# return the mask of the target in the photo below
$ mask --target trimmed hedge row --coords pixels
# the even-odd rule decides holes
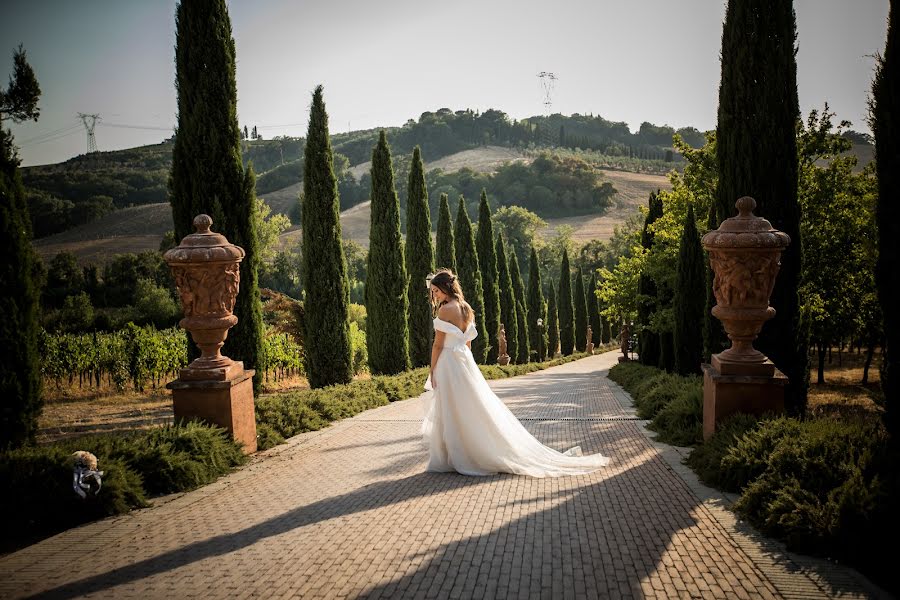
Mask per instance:
[[[680,446],[690,446],[702,442],[702,380],[697,376],[682,376],[668,373],[662,370],[634,362],[616,364],[609,372],[609,378],[618,383],[632,395],[639,418],[651,420],[648,428],[658,433],[657,439],[665,443]]]
[[[614,367],[609,376],[633,394],[640,411],[656,413],[649,427],[665,433],[661,440],[693,441],[696,446],[686,461],[704,483],[720,489],[741,494],[733,509],[762,532],[785,541],[791,549],[823,555],[848,562],[896,590],[896,579],[892,577],[893,553],[883,551],[883,543],[893,544],[900,532],[900,450],[892,442],[877,415],[829,415],[803,420],[773,415],[759,417],[737,414],[719,425],[715,434],[703,444],[698,424],[702,418],[702,392],[696,382],[688,382],[650,367],[628,363]]]
[[[369,409],[386,405],[392,402],[416,397],[422,393],[424,383],[428,375],[429,367],[422,367],[391,376],[376,376],[366,380],[356,380],[351,383],[260,397],[256,402],[258,449],[264,450],[281,443],[286,439],[302,433],[321,429],[331,422],[352,416]],[[569,356],[544,362],[502,366],[494,365],[482,365],[478,366],[487,380],[517,376],[584,358],[587,354],[574,354]]]
[[[90,521],[147,506],[147,497],[189,490],[211,482],[247,460],[239,446],[220,429],[196,423],[186,423],[126,434],[98,434],[60,441],[46,446],[26,447],[0,454],[0,479],[11,483],[10,491],[0,497],[0,510],[15,517],[7,520],[5,542],[14,546]],[[105,472],[101,493],[83,500],[72,491],[73,471],[72,452],[85,449],[98,457],[99,469]]]

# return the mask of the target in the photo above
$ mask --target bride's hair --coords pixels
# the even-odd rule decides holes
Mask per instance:
[[[448,296],[456,300],[460,305],[464,319],[467,324],[473,322],[474,316],[471,306],[465,301],[463,292],[456,275],[454,275],[450,269],[442,268],[437,271],[430,280],[430,285],[435,286]],[[434,305],[435,316],[440,305]]]

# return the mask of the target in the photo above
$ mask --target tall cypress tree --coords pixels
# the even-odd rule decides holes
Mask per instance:
[[[551,279],[549,289],[548,312],[548,343],[547,354],[549,358],[554,358],[560,339],[559,324],[559,319],[557,305],[557,296],[553,281]]]
[[[223,352],[235,360],[242,360],[247,368],[257,368],[254,384],[260,384],[265,364],[262,323],[257,271],[259,267],[255,176],[242,167],[240,133],[236,115],[235,47],[225,0],[199,0],[179,3],[176,10],[176,87],[178,94],[178,117],[169,184],[169,197],[172,208],[176,241],[193,232],[193,218],[204,212],[212,217],[214,229],[245,249],[245,257],[240,266],[240,289],[234,310],[239,322],[229,332]]]
[[[587,333],[588,317],[584,281],[580,268],[576,268],[575,288],[573,294],[573,298],[575,318],[575,347],[580,352],[585,352],[587,345]]]
[[[485,364],[488,348],[495,340],[486,340],[483,289],[482,280],[479,267],[474,235],[466,208],[464,198],[460,196],[454,231],[455,250],[458,269],[457,273],[466,299],[475,314],[475,324],[478,335],[472,342],[471,349],[475,361],[480,364]]]
[[[674,355],[675,371],[683,375],[700,372],[700,365],[702,361],[703,345],[702,332],[696,327],[702,320],[705,307],[706,276],[703,252],[694,216],[693,207],[689,206],[684,225],[679,247],[679,259],[677,265],[674,304],[675,323],[674,338]]]
[[[39,119],[38,103],[41,91],[22,46],[14,54],[15,70],[7,90],[0,89],[0,249],[3,259],[0,269],[0,393],[0,451],[34,442],[38,426],[38,418],[42,409],[40,361],[38,346],[39,324],[39,291],[34,284],[36,260],[32,246],[32,227],[19,168],[19,161],[10,132],[3,127],[2,121],[10,119],[16,122]]]
[[[659,334],[649,329],[650,318],[657,308],[657,287],[652,278],[646,274],[641,274],[638,281],[637,324],[639,328],[639,357],[642,364],[655,367],[659,365],[661,352]],[[649,208],[642,231],[641,240],[642,247],[648,250],[652,248],[654,235],[649,227],[663,214],[662,202],[657,193],[651,193],[649,197]]]
[[[500,319],[499,278],[490,209],[485,191],[482,190],[480,199],[478,227],[476,239],[477,252],[483,287],[484,298],[485,326],[486,330],[484,333],[490,346],[487,353],[486,364],[492,364],[497,362],[498,346],[496,342]]]
[[[575,329],[574,304],[571,283],[571,272],[567,250],[564,250],[561,264],[559,288],[557,303],[559,317],[560,343],[561,353],[567,356],[573,354],[575,347]]]
[[[547,348],[546,330],[547,324],[545,316],[546,311],[543,293],[543,288],[536,250],[532,245],[529,266],[529,273],[527,306],[528,314],[529,342],[531,353],[539,361],[543,360],[543,353]],[[538,319],[542,320],[543,327],[538,326]]]
[[[457,268],[453,227],[447,194],[443,193],[440,198],[438,221],[436,235],[436,252],[435,263],[438,268],[449,268],[453,273],[457,273]]]
[[[597,290],[596,274],[592,274],[589,287],[586,291],[586,301],[588,309],[589,321],[591,326],[592,334],[591,340],[595,347],[602,343],[602,325],[601,316],[599,310],[599,300],[596,292]]]
[[[367,273],[365,289],[367,320],[367,332],[368,364],[374,374],[395,374],[409,369],[408,342],[408,281],[403,256],[403,244],[400,231],[399,199],[395,190],[391,155],[385,132],[381,130],[377,145],[372,152],[371,181],[370,246],[367,259]]]
[[[792,3],[779,0],[729,0],[723,28],[717,133],[717,159],[718,163],[717,216],[720,221],[735,214],[735,201],[742,196],[751,196],[758,202],[756,214],[769,220],[772,226],[790,235],[791,243],[781,256],[781,266],[770,302],[777,314],[762,330],[756,344],[790,380],[785,392],[786,409],[792,414],[805,413],[809,374],[807,337],[801,329],[798,291],[802,250],[798,193],[798,159],[796,141],[796,126],[799,116],[796,73],[796,24]]]
[[[509,269],[509,265],[506,255],[502,235],[498,235],[496,243],[496,253],[498,269],[498,286],[501,315],[500,320],[504,324],[507,343],[507,352],[512,362],[516,361],[518,354],[518,322],[514,289]]]
[[[328,129],[328,119],[323,98],[322,86],[318,86],[313,95],[304,159],[304,203],[301,211],[303,239],[302,272],[305,295],[305,343],[304,350],[307,375],[311,387],[316,388],[350,381],[353,377],[349,331],[349,287],[346,262],[342,246],[338,187],[333,168],[333,156]]]
[[[885,398],[885,422],[895,439],[900,429],[900,321],[895,310],[900,302],[900,209],[897,202],[900,197],[900,123],[897,116],[900,112],[900,20],[900,11],[895,10],[895,2],[890,3],[886,44],[883,56],[879,59],[873,86],[870,113],[870,125],[875,137],[878,195],[876,217],[879,234],[876,278],[884,322],[884,331],[886,341],[881,376],[881,383]]]
[[[527,319],[528,311],[521,299],[517,299],[516,305],[517,307],[517,324],[519,331],[519,341],[517,359],[517,364],[524,364],[528,362],[530,353],[527,341],[528,330]],[[523,343],[523,332],[524,330],[525,343]]]
[[[528,362],[530,354],[530,340],[528,324],[528,308],[525,291],[524,283],[522,279],[517,256],[513,250],[509,257],[509,269],[512,285],[517,313],[518,341],[516,361],[521,364]]]
[[[434,253],[431,236],[431,223],[424,169],[419,146],[414,148],[408,181],[405,258],[407,274],[409,278],[408,293],[409,358],[413,367],[430,365],[432,337],[433,333],[431,307],[428,292],[425,288],[425,277],[434,271]]]

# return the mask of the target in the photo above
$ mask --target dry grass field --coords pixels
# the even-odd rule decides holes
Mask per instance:
[[[605,215],[568,217],[547,219],[548,226],[540,230],[538,234],[545,238],[553,236],[558,227],[567,225],[573,228],[573,241],[583,244],[593,239],[605,241],[611,239],[615,227],[622,224],[631,216],[638,213],[639,206],[646,206],[649,194],[657,189],[670,191],[671,185],[667,177],[659,175],[643,174],[609,170],[602,171],[604,179],[612,182],[618,193],[614,199],[615,205]]]
[[[158,203],[119,210],[93,222],[35,241],[35,249],[47,261],[60,252],[73,252],[81,264],[103,264],[117,254],[158,249],[164,233],[173,228],[169,203]],[[651,190],[671,188],[665,176],[613,171],[603,171],[604,178],[612,182],[617,189],[616,206],[604,215],[548,219],[548,226],[538,233],[543,236],[552,236],[559,225],[572,225],[574,240],[582,243],[592,239],[609,240],[615,227],[637,212],[637,206],[645,204]],[[454,154],[427,164],[426,169],[439,168],[453,172],[465,166],[477,171],[490,172],[505,162],[528,160],[516,151],[508,148],[488,146]],[[368,201],[344,211],[341,215],[343,237],[368,247],[370,210]],[[298,183],[283,189],[261,195],[275,213],[287,214],[299,194],[302,184]],[[284,248],[296,242],[300,233],[299,228],[293,227],[282,235],[280,246]],[[355,174],[364,172],[370,167],[366,163],[352,168]]]
[[[844,352],[839,355],[836,347],[832,352],[831,362],[826,362],[824,372],[825,384],[817,384],[817,357],[814,353],[810,359],[812,363],[809,396],[809,410],[815,414],[830,413],[852,414],[865,413],[881,413],[881,408],[875,400],[880,397],[880,370],[882,359],[880,351],[876,350],[869,372],[867,385],[861,384],[865,359],[865,351],[858,355],[854,352]]]

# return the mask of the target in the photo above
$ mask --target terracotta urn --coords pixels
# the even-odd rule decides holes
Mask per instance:
[[[212,220],[210,216],[201,213],[193,221],[196,232],[185,237],[178,246],[166,252],[163,257],[172,271],[185,315],[178,325],[190,332],[193,339],[202,352],[201,356],[190,363],[180,374],[181,380],[227,380],[243,370],[243,363],[234,361],[220,353],[230,328],[239,321],[233,312],[240,282],[240,263],[246,254],[243,249],[230,243],[223,235],[211,231]]]
[[[780,266],[781,254],[791,241],[788,235],[773,228],[770,222],[753,214],[756,204],[753,198],[746,196],[739,199],[735,205],[739,212],[737,216],[725,220],[718,229],[703,236],[702,245],[709,252],[710,265],[714,272],[713,290],[716,301],[711,313],[722,322],[732,344],[730,348],[712,357],[713,365],[723,374],[735,374],[772,376],[774,367],[764,354],[754,348],[753,343],[765,322],[775,316],[775,309],[768,304]]]

